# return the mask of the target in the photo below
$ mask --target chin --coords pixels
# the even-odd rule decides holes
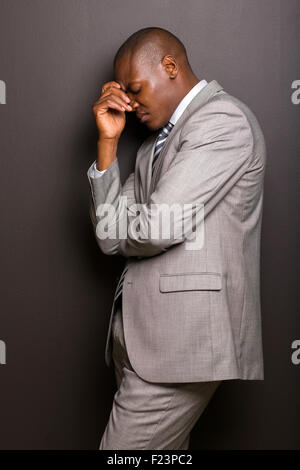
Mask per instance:
[[[144,123],[144,124],[148,129],[152,131],[156,131],[156,130],[160,129],[161,126],[160,126],[156,124],[151,122],[151,120],[148,120],[150,121]]]

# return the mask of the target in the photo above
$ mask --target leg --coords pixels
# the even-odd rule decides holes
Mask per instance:
[[[186,438],[183,442],[181,446],[177,448],[179,449],[176,450],[188,450],[189,448],[190,437],[190,433],[189,433]]]
[[[115,395],[109,420],[101,440],[100,449],[113,450],[142,450],[146,449],[157,450],[175,450],[188,448],[189,436],[192,429],[210,400],[219,383],[214,382],[171,384],[152,383],[146,382],[134,372],[124,367],[124,373],[120,387]]]
[[[165,450],[187,450],[189,446],[190,436],[191,431],[210,401],[221,381],[213,381],[209,382],[204,382],[186,383],[172,384],[175,390],[173,397],[168,409],[164,414],[158,425],[152,438],[145,448],[154,450],[158,449]],[[166,384],[157,384],[161,386]]]
[[[190,433],[221,381],[209,382],[183,383],[150,383],[139,377],[132,368],[127,353],[123,333],[121,311],[117,311],[112,330],[113,338],[113,356],[118,389],[114,397],[113,404],[109,419],[99,447],[100,450],[140,450],[144,449],[161,450],[165,449],[172,450],[180,449],[184,450],[188,449]]]

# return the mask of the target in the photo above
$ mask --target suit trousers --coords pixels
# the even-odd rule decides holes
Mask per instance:
[[[208,404],[221,381],[194,382],[188,383],[155,383],[146,381],[136,374],[132,367],[128,357],[124,338],[121,302],[121,298],[116,308],[112,322],[112,355],[117,386],[108,422],[101,440],[99,450],[185,450],[189,449],[190,432]]]

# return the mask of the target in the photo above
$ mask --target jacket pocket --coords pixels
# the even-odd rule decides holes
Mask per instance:
[[[195,290],[222,290],[222,278],[221,273],[209,272],[196,272],[194,273],[166,274],[161,274],[159,280],[159,288],[160,292],[184,291]]]

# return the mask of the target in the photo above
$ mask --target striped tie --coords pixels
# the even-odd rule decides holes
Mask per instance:
[[[163,127],[156,140],[154,152],[152,164],[152,174],[153,176],[154,167],[160,152],[170,132],[174,125],[170,122],[168,122],[166,126]],[[128,266],[126,266],[123,271],[120,278],[116,289],[114,299],[114,303],[119,298],[122,292],[122,291],[125,275],[128,269]]]
[[[155,164],[162,148],[170,132],[174,125],[170,122],[168,122],[166,126],[164,126],[158,136],[156,141],[155,146],[152,164],[152,177],[154,170]]]

